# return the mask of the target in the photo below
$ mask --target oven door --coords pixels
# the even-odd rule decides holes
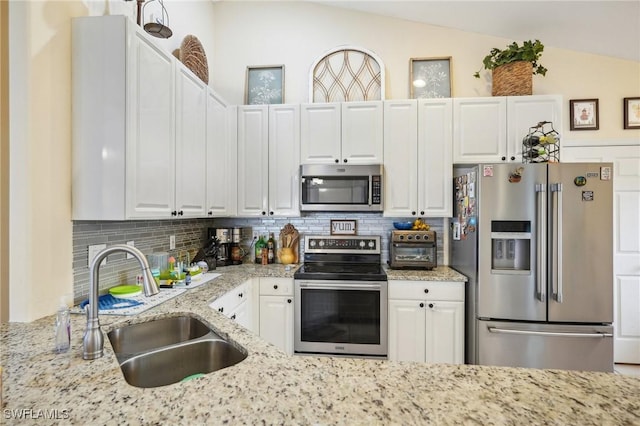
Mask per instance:
[[[312,280],[295,280],[295,328],[294,351],[298,353],[307,353],[376,356],[387,357],[387,281]]]
[[[437,266],[437,253],[435,245],[430,243],[399,243],[393,242],[390,253],[390,265],[392,268],[397,267],[433,268]]]

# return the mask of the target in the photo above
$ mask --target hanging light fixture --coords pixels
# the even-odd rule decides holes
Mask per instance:
[[[136,0],[137,4],[137,24],[142,27],[146,32],[155,37],[162,38],[168,38],[172,36],[172,30],[168,27],[169,19],[168,14],[163,2],[163,0],[150,0],[146,2],[143,0]],[[149,22],[143,25],[141,24],[144,20],[144,10],[148,4],[153,2],[158,1],[161,7],[161,18],[156,18],[155,22]],[[124,0],[127,1],[131,0]]]

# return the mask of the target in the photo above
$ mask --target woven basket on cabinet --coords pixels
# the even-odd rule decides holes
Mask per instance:
[[[492,71],[492,96],[509,96],[532,95],[532,84],[533,66],[530,61],[517,61],[496,67]]]

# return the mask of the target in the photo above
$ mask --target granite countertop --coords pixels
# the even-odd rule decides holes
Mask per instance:
[[[459,365],[425,364],[336,357],[289,356],[209,307],[211,301],[250,278],[260,276],[293,277],[293,270],[286,271],[282,265],[264,266],[243,265],[216,269],[222,276],[135,317],[101,316],[102,329],[105,333],[124,324],[186,313],[207,322],[218,333],[246,349],[248,357],[239,364],[190,381],[157,388],[142,389],[128,385],[124,380],[109,341],[105,338],[104,357],[91,361],[82,360],[81,343],[86,321],[83,315],[72,315],[72,349],[66,354],[53,354],[53,316],[28,323],[10,323],[1,325],[3,424],[220,424],[224,423],[315,424],[576,424],[584,425],[640,424],[640,379],[609,373],[579,372]]]
[[[385,265],[385,270],[388,280],[405,280],[428,281],[442,281],[463,282],[467,282],[467,277],[459,273],[453,269],[447,266],[439,266],[430,270],[419,270],[397,269],[391,269]]]

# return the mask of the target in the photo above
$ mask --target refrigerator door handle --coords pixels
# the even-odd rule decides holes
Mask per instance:
[[[544,302],[546,301],[546,272],[547,266],[546,255],[546,209],[546,186],[543,184],[536,184],[535,188],[537,199],[537,221],[538,225],[537,229],[536,244],[537,267],[536,274],[536,296],[539,301]]]
[[[487,327],[490,333],[524,335],[548,336],[569,337],[579,337],[602,338],[613,337],[613,333],[603,333],[599,332],[587,333],[563,332],[556,332],[536,331],[530,330],[508,329],[493,327]]]
[[[562,199],[562,183],[556,183],[551,185],[551,191],[554,197],[555,219],[553,226],[555,238],[554,244],[555,250],[555,275],[552,276],[552,286],[554,294],[554,297],[558,303],[563,303],[563,283],[562,258],[563,254],[562,235],[562,216],[563,212]]]

